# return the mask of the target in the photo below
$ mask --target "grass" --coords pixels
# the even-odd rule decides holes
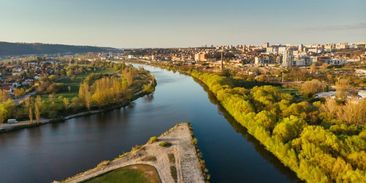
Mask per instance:
[[[174,182],[177,182],[177,170],[175,166],[170,166],[170,170],[172,178],[176,181]]]
[[[175,158],[174,154],[170,153],[168,155],[169,161],[171,164],[175,164]]]
[[[125,167],[124,167],[107,173],[89,180],[88,180],[83,183],[116,183],[114,182],[123,183],[159,183],[161,182],[157,172],[155,168],[149,165],[133,165]]]
[[[151,136],[148,142],[150,144],[151,144],[158,141],[158,138],[155,136],[152,137]]]
[[[141,159],[143,161],[157,161],[157,158],[154,156],[147,156]]]
[[[170,147],[172,144],[168,142],[162,141],[164,142],[160,142],[159,145],[159,146],[164,147]]]
[[[75,93],[77,93],[79,89],[80,83],[92,72],[86,72],[88,73],[83,73],[76,75],[74,79],[65,78],[65,79],[58,80],[57,83],[61,83],[65,84],[66,88],[68,86],[70,86],[71,89],[70,92]]]
[[[58,83],[61,83],[65,85],[65,87],[70,87],[70,91],[60,92],[56,93],[55,97],[62,96],[71,99],[76,96],[78,95],[79,89],[81,83],[89,74],[93,73],[98,74],[96,73],[105,74],[110,74],[114,73],[113,69],[109,68],[105,69],[92,72],[87,72],[76,75],[74,79],[73,79],[66,78],[55,81]]]

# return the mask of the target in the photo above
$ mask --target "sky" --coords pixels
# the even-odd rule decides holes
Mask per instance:
[[[336,42],[353,42],[366,41],[366,0],[0,0],[0,41],[17,42],[32,42],[51,43],[104,46],[119,48],[136,48],[157,47],[161,48],[172,47],[189,47],[211,45],[261,44],[265,42],[289,44],[304,44]]]

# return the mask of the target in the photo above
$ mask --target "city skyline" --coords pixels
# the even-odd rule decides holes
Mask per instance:
[[[365,41],[366,29],[366,14],[363,10],[366,4],[363,0],[353,0],[346,2],[338,0],[334,1],[326,0],[321,2],[315,1],[292,1],[288,0],[272,1],[261,1],[257,2],[232,0],[223,2],[202,0],[198,1],[173,2],[164,0],[158,0],[153,2],[144,0],[138,1],[128,1],[121,2],[114,0],[99,2],[94,0],[85,2],[81,0],[75,1],[68,0],[60,2],[40,0],[39,1],[3,0],[0,12],[2,27],[0,31],[0,41],[17,42],[35,42],[86,45],[107,46],[119,48],[174,47],[183,47],[208,45],[245,44],[259,44],[267,42],[274,44],[279,43],[300,44],[347,42]]]

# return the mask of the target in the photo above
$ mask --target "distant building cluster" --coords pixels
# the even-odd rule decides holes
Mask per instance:
[[[366,56],[365,50],[366,42],[352,43],[353,44],[345,43],[323,44],[306,45],[302,44],[298,45],[286,45],[280,44],[270,45],[270,43],[266,43],[262,45],[240,45],[234,46],[230,45],[224,46],[208,46],[189,48],[177,48],[155,49],[138,49],[124,50],[125,56],[128,59],[142,59],[150,61],[170,61],[175,62],[198,63],[196,64],[206,63],[211,66],[220,66],[221,60],[225,61],[225,65],[229,65],[233,67],[240,67],[248,64],[260,67],[266,66],[281,67],[304,67],[309,66],[314,63],[318,65],[326,64],[331,65],[342,65],[348,62],[355,62],[365,60]]]
[[[301,44],[297,46],[285,45],[274,45],[270,46],[267,42],[266,47],[266,52],[260,54],[256,60],[256,65],[280,64],[284,67],[295,67],[308,66],[314,63],[325,63],[331,65],[342,65],[347,62],[347,58],[338,56],[331,53],[336,51],[348,49],[365,49],[365,43],[361,43],[349,45],[348,43],[327,44],[321,45],[322,44],[312,45],[305,45]],[[271,58],[276,58],[278,59],[269,59]],[[269,55],[275,55],[271,57]]]

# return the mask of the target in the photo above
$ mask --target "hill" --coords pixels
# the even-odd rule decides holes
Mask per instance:
[[[4,42],[0,42],[0,57],[5,56],[29,55],[48,54],[73,54],[77,53],[96,52],[113,52],[118,51],[118,49],[106,47],[84,46],[67,45],[57,44],[53,44],[31,43],[16,43]]]

